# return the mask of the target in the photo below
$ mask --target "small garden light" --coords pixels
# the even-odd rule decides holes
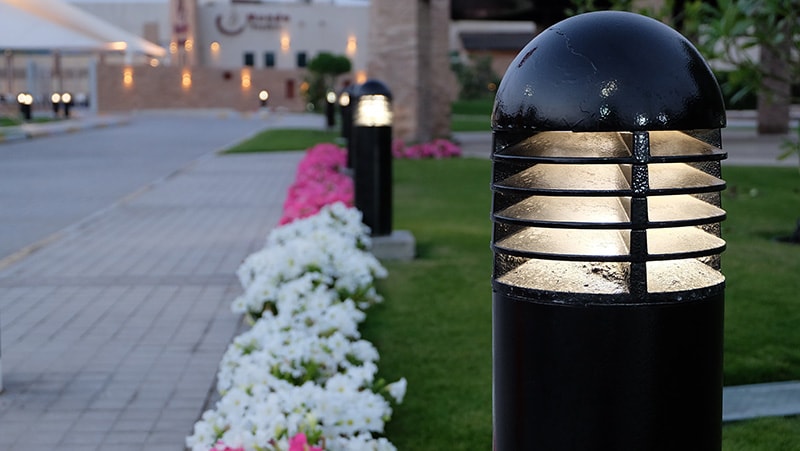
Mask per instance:
[[[353,85],[347,85],[339,95],[338,102],[341,121],[341,137],[345,140],[348,150],[347,168],[353,168],[353,153],[351,150],[353,119],[352,105],[353,89]]]
[[[24,121],[30,121],[32,117],[32,106],[34,102],[34,99],[32,94],[24,92],[18,94],[17,101],[20,107],[20,112]]]
[[[528,450],[721,450],[722,349],[724,278],[720,272],[720,254],[726,247],[719,230],[726,213],[720,208],[721,174],[721,131],[726,122],[723,99],[711,70],[691,43],[673,29],[653,19],[631,13],[609,11],[577,15],[556,24],[533,39],[512,62],[499,87],[492,117],[493,139],[493,396],[495,449],[499,451]]]
[[[354,172],[355,206],[364,214],[364,223],[370,227],[373,236],[391,235],[392,231],[392,158],[391,150],[392,136],[391,93],[385,84],[377,80],[368,80],[357,88],[357,100],[353,117],[354,163]]]
[[[267,107],[267,103],[269,98],[269,92],[266,90],[261,90],[258,95],[258,96],[260,103],[261,108],[263,108]]]
[[[55,117],[57,117],[60,109],[61,99],[61,95],[58,93],[53,93],[51,96],[51,101],[53,112]]]
[[[325,111],[326,115],[326,124],[328,129],[332,129],[335,124],[335,108],[337,101],[337,94],[333,91],[328,91],[326,95],[326,107]]]
[[[65,118],[69,118],[71,106],[73,105],[73,99],[71,94],[67,92],[66,92],[61,95],[61,101],[64,107],[64,114]]]

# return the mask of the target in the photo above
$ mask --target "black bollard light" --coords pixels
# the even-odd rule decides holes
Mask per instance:
[[[58,93],[53,93],[51,96],[51,102],[53,113],[56,118],[58,117],[61,104],[61,95]]]
[[[20,108],[20,112],[22,117],[24,121],[31,121],[32,117],[33,96],[29,93],[22,92],[18,94],[17,99]]]
[[[326,127],[330,130],[334,128],[335,122],[335,106],[337,101],[337,97],[335,91],[328,91],[326,95],[326,106],[325,110],[326,120]]]
[[[66,92],[61,95],[61,101],[63,105],[64,109],[64,117],[68,119],[70,116],[70,110],[74,103],[71,93]]]
[[[721,450],[723,308],[724,278],[720,271],[720,255],[726,244],[720,237],[720,223],[726,216],[720,205],[722,152],[720,130],[726,123],[723,99],[711,70],[692,44],[677,32],[655,20],[631,13],[607,11],[577,15],[554,25],[534,38],[511,63],[498,90],[492,117],[493,139],[493,424],[496,451],[625,450]]]
[[[352,132],[352,119],[353,115],[352,110],[353,85],[346,86],[338,96],[338,102],[341,121],[341,137],[345,140],[348,150],[347,168],[353,168],[352,153],[349,151]]]
[[[363,213],[363,222],[370,227],[372,236],[383,236],[392,234],[392,156],[391,152],[392,124],[391,94],[386,85],[377,80],[368,80],[358,88],[358,94],[353,117],[353,138],[355,142],[354,173],[355,206]]]
[[[258,95],[258,98],[260,103],[260,107],[262,108],[266,108],[268,104],[269,94],[270,93],[266,90],[261,90]]]

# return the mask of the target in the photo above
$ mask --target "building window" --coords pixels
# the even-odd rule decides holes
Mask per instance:
[[[297,55],[297,67],[298,67],[302,68],[307,66],[307,53],[305,52],[298,52]]]
[[[264,66],[267,67],[274,67],[275,65],[275,53],[273,52],[266,52],[264,55]]]
[[[255,63],[255,56],[253,52],[245,52],[244,55],[244,60],[243,62],[244,66],[250,67],[254,67]]]

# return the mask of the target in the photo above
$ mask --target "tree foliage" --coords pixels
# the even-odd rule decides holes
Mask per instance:
[[[323,108],[326,95],[328,91],[335,90],[335,81],[338,76],[350,72],[352,67],[350,60],[345,55],[337,55],[327,52],[321,52],[309,61],[307,68],[309,72],[306,81],[308,85],[308,89],[305,93],[306,101],[316,109]]]
[[[476,57],[472,62],[466,63],[460,60],[452,61],[451,67],[460,85],[459,97],[462,99],[476,99],[489,97],[494,95],[494,91],[499,84],[500,78],[493,70],[491,66],[491,56]]]

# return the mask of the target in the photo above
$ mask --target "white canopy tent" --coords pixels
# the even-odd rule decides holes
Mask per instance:
[[[164,48],[103,20],[61,0],[0,0],[0,48],[5,60],[5,86],[0,87],[0,93],[13,94],[14,76],[14,54],[44,53],[53,55],[52,78],[44,84],[48,85],[55,80],[55,88],[59,90],[63,87],[61,60],[63,54],[101,54],[109,52],[123,53],[126,59],[136,54],[152,57],[164,57],[168,54]],[[32,81],[30,66],[28,71],[27,90],[44,91],[48,88],[35,88],[41,84]],[[90,75],[90,91],[95,89]]]
[[[143,54],[163,58],[167,53],[164,48],[105,21],[61,0],[0,0],[0,49],[34,50],[39,51],[44,50],[57,51],[82,49],[87,50],[112,50]],[[15,33],[7,32],[6,28],[12,28],[17,21],[40,24],[35,28],[22,28],[22,32]],[[99,41],[101,46],[97,47]]]

